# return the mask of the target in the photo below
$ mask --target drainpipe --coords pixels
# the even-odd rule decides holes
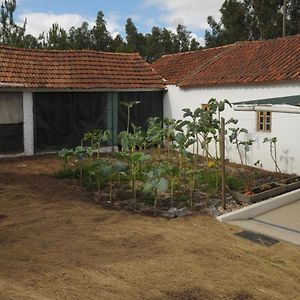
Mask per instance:
[[[287,113],[300,114],[300,107],[281,107],[269,105],[239,105],[237,106],[233,106],[233,110],[236,111],[259,111],[270,112]]]

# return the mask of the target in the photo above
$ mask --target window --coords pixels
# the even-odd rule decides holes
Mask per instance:
[[[271,132],[271,120],[272,114],[271,112],[267,112],[261,111],[262,112],[257,112],[257,131],[262,132]]]
[[[201,104],[201,108],[206,111],[210,111],[210,109],[209,104]]]

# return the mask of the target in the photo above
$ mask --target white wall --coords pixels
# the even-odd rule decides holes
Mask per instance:
[[[258,160],[261,160],[264,169],[275,170],[274,165],[270,156],[268,144],[261,143],[265,137],[272,137],[276,136],[278,138],[277,149],[278,164],[282,171],[290,173],[296,173],[300,174],[300,115],[280,113],[272,113],[272,129],[271,133],[259,132],[256,131],[256,112],[236,112],[227,107],[223,115],[226,119],[233,117],[239,120],[238,127],[243,127],[249,130],[248,138],[256,139],[248,155],[247,160],[251,166]],[[288,83],[288,84],[241,86],[195,88],[182,89],[175,86],[168,86],[168,90],[165,94],[164,99],[164,116],[169,118],[182,119],[182,108],[189,108],[193,110],[205,103],[207,103],[209,99],[214,98],[221,100],[226,99],[233,103],[242,101],[271,98],[286,96],[300,95],[300,83]],[[231,161],[240,162],[235,146],[227,142],[226,149],[226,155]]]
[[[33,97],[31,92],[23,92],[23,111],[24,121],[23,119],[24,125],[24,154],[29,155],[33,155],[34,153],[34,131],[33,110]]]

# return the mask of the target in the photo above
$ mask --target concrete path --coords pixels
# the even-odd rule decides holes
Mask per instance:
[[[295,244],[300,245],[300,200],[297,201],[270,211],[266,213],[257,216],[251,219],[245,220],[227,221],[227,223],[241,227],[245,229],[267,235],[275,238],[281,240],[290,242]]]

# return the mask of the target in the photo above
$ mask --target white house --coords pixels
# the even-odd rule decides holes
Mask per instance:
[[[215,48],[164,56],[151,66],[165,79],[167,87],[164,97],[164,116],[169,118],[182,119],[182,108],[195,109],[206,103],[209,99],[214,98],[219,100],[228,99],[232,104],[239,103],[259,103],[259,100],[264,99],[263,103],[270,103],[273,108],[267,112],[243,111],[236,111],[228,107],[224,114],[225,118],[233,117],[239,120],[238,126],[248,129],[249,133],[247,138],[255,139],[255,142],[247,156],[248,165],[253,165],[256,161],[260,160],[264,169],[274,170],[274,164],[270,156],[268,144],[262,143],[265,137],[277,137],[277,154],[279,167],[285,172],[300,174],[300,115],[291,113],[269,112],[274,110],[274,103],[284,107],[289,104],[300,105],[300,35],[265,41],[242,42],[231,45]],[[226,155],[232,162],[239,162],[239,156],[233,144],[227,143],[226,148]]]
[[[119,131],[125,130],[127,114],[125,108],[119,105],[119,101],[132,101],[139,100],[140,104],[132,111],[132,119],[136,124],[144,128],[148,117],[153,116],[163,117],[163,105],[162,100],[165,87],[162,78],[137,54],[130,54],[108,53],[86,50],[78,51],[53,51],[22,49],[0,46],[0,155],[6,155],[10,153],[30,155],[39,152],[58,150],[64,147],[73,147],[79,144],[85,132],[96,129],[110,129],[113,135],[113,142],[116,142],[116,138]]]

